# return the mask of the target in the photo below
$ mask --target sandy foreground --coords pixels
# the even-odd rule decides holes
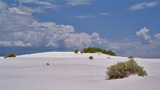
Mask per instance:
[[[115,57],[102,54],[96,54],[98,53],[92,54],[76,54],[72,52],[47,52],[45,53],[41,53],[26,55],[18,56],[15,58],[11,58],[3,59],[1,56],[0,61],[0,90],[160,90],[160,59],[149,59],[135,58],[135,59],[139,65],[144,67],[148,74],[148,76],[142,77],[135,75],[133,75],[127,78],[122,79],[110,80],[106,80],[107,77],[106,74],[107,69],[106,68],[119,62],[127,61],[129,59],[126,57],[119,57],[117,56]],[[89,61],[88,57],[93,55],[94,59]],[[51,65],[46,65],[46,63],[48,63]],[[107,58],[110,57],[110,59]]]

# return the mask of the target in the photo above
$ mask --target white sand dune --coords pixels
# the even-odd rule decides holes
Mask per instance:
[[[148,76],[142,77],[135,75],[133,75],[127,78],[122,79],[110,80],[106,80],[107,77],[105,73],[107,70],[106,68],[112,65],[122,61],[126,61],[129,59],[126,57],[121,57],[115,56],[117,57],[101,54],[96,54],[98,53],[92,54],[76,54],[72,52],[47,52],[45,53],[41,53],[26,55],[17,56],[16,58],[8,58],[6,59],[0,58],[0,90],[160,90],[160,59],[147,59],[135,58],[135,59],[139,65],[144,67],[148,74]],[[94,59],[89,61],[88,57],[93,55]],[[47,66],[46,63],[47,63],[51,64]],[[110,57],[110,59],[106,58]]]

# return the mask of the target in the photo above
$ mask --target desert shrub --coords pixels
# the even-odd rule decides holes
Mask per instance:
[[[93,56],[89,56],[89,59],[92,60],[93,58]]]
[[[46,65],[50,65],[48,62]]]
[[[134,57],[133,56],[129,56],[128,59],[133,59]]]
[[[113,56],[116,56],[116,54],[110,50],[106,51],[105,49],[102,49],[94,47],[89,47],[87,48],[83,48],[83,52],[86,53],[94,53],[101,52],[101,53]]]
[[[5,56],[4,57],[4,58],[8,58],[8,55],[7,55]]]
[[[82,50],[80,53],[84,53]]]
[[[74,50],[74,53],[78,53],[78,50]]]
[[[120,62],[107,68],[109,70],[105,73],[110,77],[107,79],[114,79],[127,77],[132,74],[138,74],[139,76],[143,76],[147,75],[146,71],[143,70],[143,67],[139,66],[136,62],[137,61],[131,60],[130,60],[126,62]]]
[[[12,57],[16,57],[16,54],[14,53],[10,53],[7,55],[3,57],[5,58]]]

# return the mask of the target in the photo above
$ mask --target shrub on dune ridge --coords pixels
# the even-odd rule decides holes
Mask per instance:
[[[101,52],[101,53],[113,56],[116,56],[116,54],[110,50],[106,51],[105,49],[102,49],[94,47],[90,47],[86,48],[83,48],[83,53],[94,53]]]
[[[138,74],[139,76],[143,76],[147,75],[146,71],[143,70],[143,67],[139,66],[136,62],[137,61],[131,60],[130,60],[126,62],[120,62],[107,68],[109,70],[105,73],[110,77],[107,79],[114,79],[127,77],[132,74]]]
[[[80,54],[81,52],[81,54],[85,52],[81,51]]]
[[[129,56],[128,59],[133,59],[134,57],[133,56]]]
[[[12,57],[16,57],[16,54],[14,53],[10,53],[7,55],[3,57],[5,58]]]
[[[74,54],[75,52],[77,55],[78,51],[79,50],[74,50]]]

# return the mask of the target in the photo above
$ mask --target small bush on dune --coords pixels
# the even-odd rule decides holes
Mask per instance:
[[[139,76],[143,76],[147,75],[146,71],[143,70],[143,67],[139,66],[136,62],[137,61],[131,60],[130,60],[126,62],[120,62],[114,65],[107,68],[109,70],[105,73],[110,77],[107,79],[114,79],[127,77],[132,74],[138,74]]]
[[[129,56],[128,59],[133,59],[134,57],[133,56]]]
[[[93,56],[89,56],[89,59],[92,60],[93,58]]]
[[[78,51],[79,50],[74,50],[74,54],[75,52],[77,55]]]
[[[48,62],[46,65],[50,65]]]
[[[3,57],[5,58],[12,57],[16,57],[16,54],[14,53],[10,53],[7,55]]]
[[[81,52],[81,54],[85,52],[81,51],[80,54]]]

